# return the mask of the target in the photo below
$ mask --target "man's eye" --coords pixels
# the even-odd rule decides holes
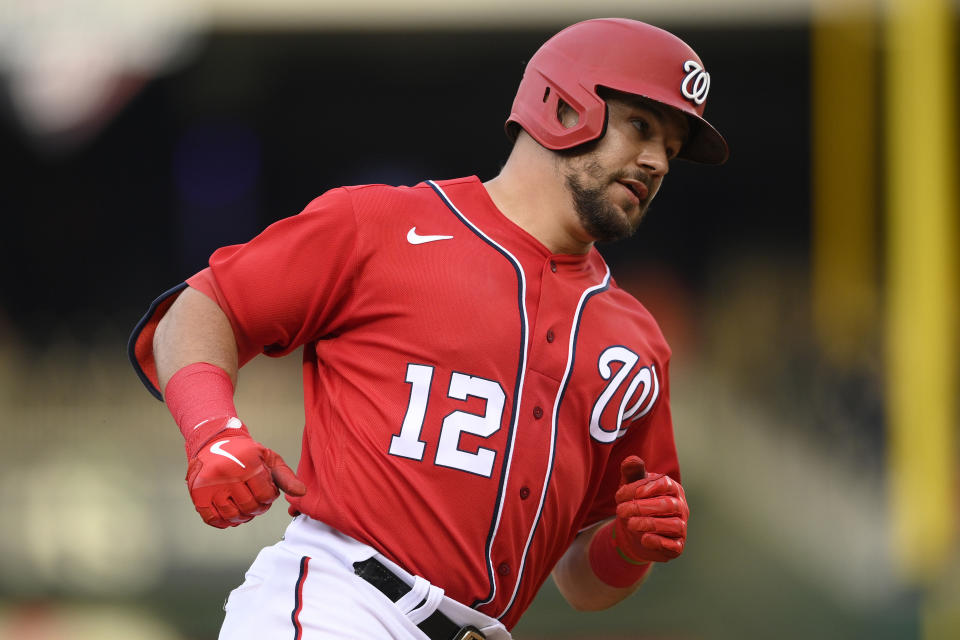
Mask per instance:
[[[634,119],[632,122],[633,124],[640,132],[645,133],[649,131],[650,127],[649,123],[644,119]]]

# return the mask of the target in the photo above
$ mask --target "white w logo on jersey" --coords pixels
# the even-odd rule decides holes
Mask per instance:
[[[630,423],[646,415],[652,408],[659,394],[659,381],[654,363],[634,370],[639,360],[639,355],[622,346],[611,346],[604,350],[598,361],[598,369],[602,378],[609,381],[594,406],[591,414],[590,427],[590,436],[601,443],[611,443],[624,434]],[[616,422],[608,428],[602,424],[603,415],[608,405],[624,384],[631,377],[628,387],[620,400],[616,416]],[[614,373],[612,363],[619,363],[623,365]]]

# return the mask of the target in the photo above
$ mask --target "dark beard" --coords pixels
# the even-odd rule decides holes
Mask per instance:
[[[575,210],[581,223],[586,231],[597,241],[607,242],[625,239],[633,235],[639,226],[639,219],[634,225],[614,207],[604,195],[605,184],[592,188],[584,187],[575,175],[571,174],[566,175],[566,184],[572,195]],[[591,169],[600,169],[592,164],[588,169],[588,173],[595,174]]]

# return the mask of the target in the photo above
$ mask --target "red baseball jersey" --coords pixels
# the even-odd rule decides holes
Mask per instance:
[[[616,286],[600,254],[556,255],[498,211],[477,177],[401,187],[374,185],[333,189],[310,203],[302,213],[276,222],[249,243],[221,248],[212,255],[208,267],[186,282],[214,299],[229,317],[239,344],[241,364],[260,353],[281,357],[302,346],[306,421],[298,474],[309,488],[305,497],[289,499],[294,508],[372,546],[403,567],[444,588],[447,595],[513,627],[578,532],[613,515],[620,460],[632,453],[644,458],[648,470],[680,479],[669,405],[668,366],[670,351],[654,319],[637,300]],[[157,393],[150,346],[153,326],[183,284],[156,301],[130,343],[143,379]]]

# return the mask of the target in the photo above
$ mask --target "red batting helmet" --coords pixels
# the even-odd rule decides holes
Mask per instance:
[[[606,104],[597,92],[599,86],[648,98],[678,110],[686,115],[690,124],[690,135],[677,157],[718,165],[727,159],[728,149],[725,140],[702,116],[711,79],[696,53],[683,41],[669,32],[641,22],[627,19],[611,18],[589,20],[577,23],[559,32],[542,45],[527,64],[506,126],[509,137],[515,138],[514,122],[519,125],[543,146],[555,150],[567,149],[602,137],[606,123]],[[558,100],[562,100],[579,114],[578,123],[568,128],[558,118]]]

